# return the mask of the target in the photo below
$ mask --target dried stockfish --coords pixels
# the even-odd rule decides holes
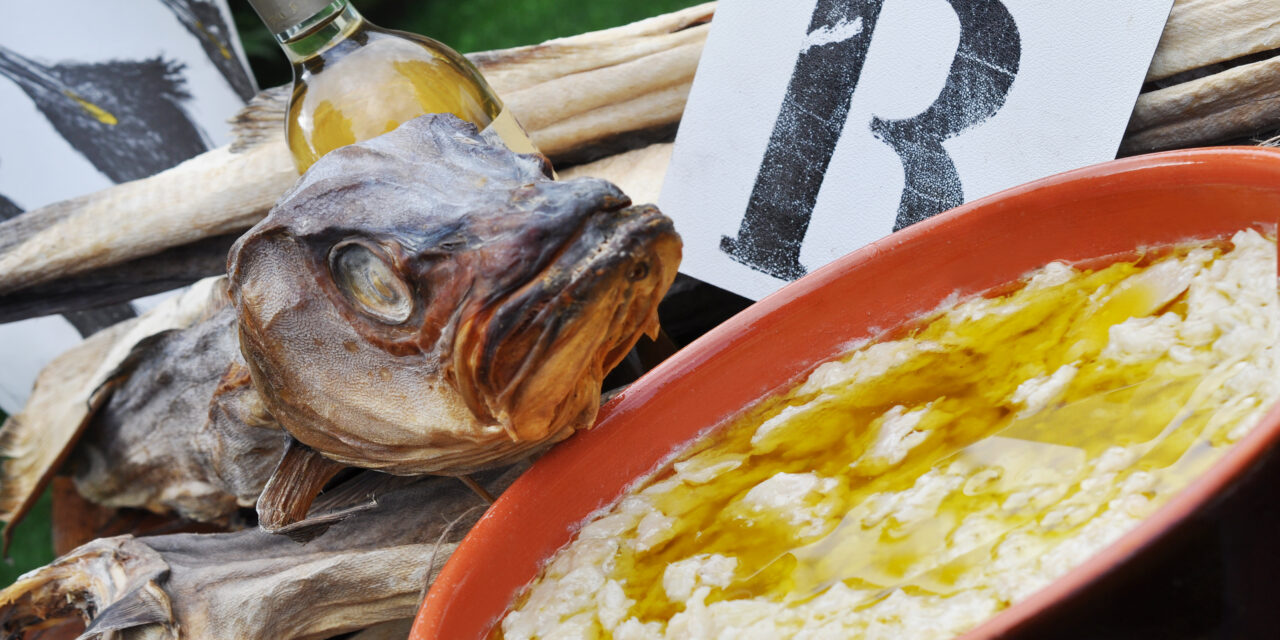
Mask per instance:
[[[175,289],[224,271],[227,252],[242,232],[236,232],[208,237],[191,243],[166,249],[155,254],[57,279],[30,289],[21,289],[11,294],[0,295],[0,323],[56,313],[68,313],[110,304],[123,305],[125,300]]]
[[[1280,47],[1280,5],[1273,1],[1239,0],[1176,0],[1147,75],[1148,87],[1137,100],[1119,155],[1128,155],[1205,144],[1222,144],[1280,127],[1280,58],[1274,57]]]
[[[68,463],[81,496],[103,506],[143,508],[156,513],[175,513],[184,518],[204,522],[225,523],[240,507],[253,507],[288,440],[252,390],[235,331],[235,312],[228,302],[207,319],[188,328],[164,331],[143,341],[133,350],[135,364],[93,416]]]
[[[60,276],[84,273],[215,236],[241,231],[256,222],[297,178],[281,136],[278,144],[260,144],[235,154],[225,147],[209,151],[157,175],[28,212],[0,224],[0,295],[47,282]]]
[[[241,231],[258,219],[294,179],[278,128],[283,102],[260,97],[237,125],[245,142],[207,153],[158,176],[45,208],[0,225],[0,296],[7,320],[74,308],[76,295],[91,288],[83,274],[134,261],[147,263],[138,270],[151,273],[174,257],[150,258],[163,250],[199,242],[208,237]],[[585,161],[609,151],[639,146],[671,133],[678,121],[715,4],[707,4],[622,27],[519,48],[471,55],[543,149],[555,156]],[[1177,0],[1147,77],[1153,87],[1140,96],[1121,154],[1193,145],[1220,143],[1280,126],[1273,63],[1265,58],[1280,42],[1280,22],[1273,18],[1272,4],[1243,0]],[[171,284],[155,280],[131,286],[127,269],[103,275],[113,292],[92,298],[95,305]],[[217,262],[205,259],[200,265],[183,263],[178,280]],[[262,135],[245,136],[246,121],[258,121]],[[62,232],[73,225],[85,229],[79,233]]]
[[[29,511],[78,436],[95,404],[94,391],[99,385],[96,374],[115,342],[129,331],[137,321],[132,320],[100,332],[54,359],[39,375],[32,394],[23,411],[8,418],[0,428],[0,454],[10,459],[3,461],[3,480],[0,484],[0,518],[12,523]],[[6,526],[4,533],[4,547],[8,545],[11,526]]]
[[[256,506],[263,526],[280,531],[302,516],[325,482],[347,465],[407,474],[462,474],[511,462],[594,421],[602,379],[643,333],[656,331],[658,302],[674,277],[681,246],[669,220],[651,206],[633,206],[615,186],[594,178],[549,180],[542,159],[513,153],[451,115],[417,118],[387,135],[337,150],[323,158],[232,251],[229,285],[215,280],[199,317],[179,326],[140,320],[155,330],[143,340],[134,332],[125,364],[116,369],[113,388],[69,422],[42,425],[42,432],[76,434],[89,421],[71,463],[79,493],[102,506],[141,508],[204,522],[226,522],[241,507]],[[54,461],[39,459],[6,482],[32,496]]]
[[[8,418],[0,429],[0,454],[8,458],[0,468],[0,518],[6,521],[4,536],[6,547],[12,527],[30,508],[95,412],[103,405],[112,390],[123,381],[136,363],[136,347],[161,332],[193,325],[205,319],[213,308],[226,306],[225,282],[220,278],[203,281],[181,295],[167,300],[144,317],[127,321],[97,334],[60,356],[44,369],[38,378],[31,397],[22,411]]]
[[[1215,74],[1145,93],[1140,95],[1120,149],[1121,156],[1182,147],[1192,145],[1224,142],[1280,127],[1280,56],[1230,68]]]
[[[1164,79],[1171,76],[1280,47],[1280,4],[1270,0],[1178,0],[1173,6],[1147,74],[1147,81]]]
[[[577,177],[594,177],[609,181],[617,185],[636,202],[656,202],[660,193],[667,167],[671,158],[673,147],[672,143],[656,143],[648,146],[601,159],[593,162],[572,167],[560,173],[562,180]]]
[[[128,276],[137,271],[154,272],[168,260],[147,259],[163,251],[244,230],[260,219],[297,177],[283,139],[284,92],[277,89],[261,93],[234,122],[237,141],[230,146],[210,151],[160,174],[29,212],[0,224],[0,293],[5,321],[74,308],[76,295],[92,286],[84,281],[85,274],[137,261],[142,265],[117,271],[106,281],[112,293],[95,295],[94,304],[122,300],[169,285],[153,279],[132,285]],[[630,144],[675,132],[713,6],[704,5],[619,28],[555,40],[540,45],[472,55],[474,59],[515,114],[529,126],[531,136],[552,159],[606,155],[612,144]],[[183,271],[209,266],[208,251],[199,252],[199,262],[183,261]]]
[[[652,206],[634,206],[615,186],[597,179],[550,180],[541,157],[515,154],[449,114],[419,117],[380,137],[335,150],[319,160],[263,221],[238,240],[229,257],[229,288],[238,316],[239,343],[263,403],[280,425],[306,447],[290,447],[278,470],[257,504],[263,526],[283,527],[336,469],[313,458],[400,474],[463,474],[519,459],[594,422],[603,376],[625,356],[642,333],[656,334],[658,303],[675,276],[682,246],[670,220]]]
[[[256,529],[224,534],[183,534],[137,538],[126,536],[96,540],[23,577],[0,593],[0,629],[6,638],[21,638],[23,631],[69,619],[86,620],[86,638],[116,637],[109,632],[126,632],[129,638],[212,640],[221,638],[287,640],[298,638],[326,638],[412,617],[425,590],[460,539],[484,511],[484,502],[458,481],[448,478],[404,479],[366,471],[341,487],[313,516],[338,511],[350,513],[304,543]],[[488,490],[500,493],[524,468],[517,466],[481,479]]]

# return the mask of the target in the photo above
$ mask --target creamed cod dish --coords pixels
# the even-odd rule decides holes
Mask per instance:
[[[692,443],[608,508],[594,515],[518,597],[492,634],[510,640],[541,638],[833,638],[936,639],[956,637],[1060,577],[1130,530],[1201,474],[1256,425],[1278,397],[1276,241],[1249,229],[1226,240],[1147,251],[1139,258],[1091,271],[1051,262],[1003,294],[953,301],[887,340],[868,343],[818,367],[796,386],[756,404]]]

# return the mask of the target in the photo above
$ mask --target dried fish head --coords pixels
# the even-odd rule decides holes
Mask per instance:
[[[238,311],[241,345],[255,384],[272,414],[297,440],[339,463],[401,473],[462,473],[512,460],[594,421],[603,375],[618,363],[642,333],[657,330],[657,304],[675,276],[682,247],[669,219],[652,206],[635,206],[611,183],[587,178],[559,182],[548,179],[549,166],[542,156],[515,154],[451,116],[424,116],[374,140],[340,149],[320,160],[261,222],[238,241],[228,258],[231,293]]]

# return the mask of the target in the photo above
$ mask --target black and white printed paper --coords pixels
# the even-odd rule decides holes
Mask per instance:
[[[6,20],[0,23],[0,220],[58,201],[159,172],[230,140],[228,121],[256,91],[224,0],[41,0],[6,4]],[[90,333],[152,306],[162,294],[130,303],[0,325],[0,409],[15,413],[25,402],[39,369]]]
[[[1118,3],[1101,0],[1046,2],[1038,0],[723,0],[718,8],[685,112],[659,204],[685,239],[685,273],[755,299],[850,251],[959,204],[1033,179],[1113,158],[1173,0]]]

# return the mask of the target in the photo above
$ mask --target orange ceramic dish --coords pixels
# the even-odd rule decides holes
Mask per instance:
[[[1222,148],[1173,152],[1114,161],[1046,178],[964,205],[849,254],[758,303],[706,335],[639,380],[604,408],[596,427],[556,447],[502,495],[459,546],[429,592],[410,635],[415,639],[483,639],[545,560],[571,540],[575,527],[594,511],[614,501],[632,481],[649,472],[681,444],[843,352],[851,341],[872,337],[937,306],[952,293],[973,294],[1008,283],[1054,259],[1086,264],[1151,246],[1226,235],[1245,226],[1275,225],[1280,218],[1280,152],[1255,148]],[[1280,437],[1280,411],[1273,409],[1258,427],[1203,476],[1129,534],[1047,588],[1003,612],[964,636],[965,640],[1019,636],[1090,602],[1090,593],[1115,582],[1122,569],[1149,561],[1188,521],[1260,464]]]

